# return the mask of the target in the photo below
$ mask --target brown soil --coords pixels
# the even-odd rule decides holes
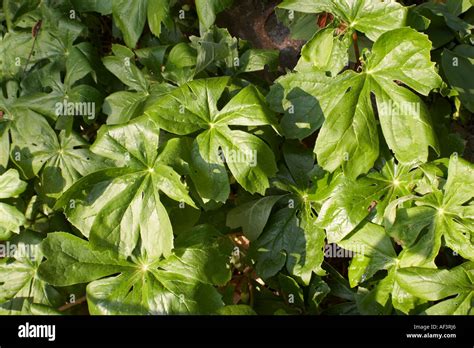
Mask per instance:
[[[235,3],[233,7],[225,11],[219,15],[216,24],[220,27],[226,27],[232,35],[248,41],[256,48],[269,49],[276,49],[280,51],[280,67],[292,69],[296,65],[301,47],[305,41],[295,40],[291,39],[289,30],[283,24],[278,22],[274,9],[278,1],[242,0]]]

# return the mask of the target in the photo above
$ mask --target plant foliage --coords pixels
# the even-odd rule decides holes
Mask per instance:
[[[280,26],[287,25],[291,37],[304,40],[294,66],[284,66],[277,50],[259,46],[232,34],[219,19],[228,17],[240,2],[209,0],[104,0],[98,1],[4,0],[0,14],[0,314],[217,314],[221,315],[286,314],[474,314],[474,171],[472,141],[474,101],[474,36],[474,1],[427,1],[408,7],[408,1],[357,0],[282,0],[275,9]]]

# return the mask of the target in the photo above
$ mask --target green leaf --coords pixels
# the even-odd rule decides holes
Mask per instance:
[[[313,62],[314,66],[318,68],[323,68],[328,65],[334,43],[333,30],[331,29],[325,29],[318,32],[313,39],[308,42],[302,49],[301,54],[306,61]]]
[[[274,71],[277,69],[278,65],[279,52],[277,50],[255,49],[250,49],[245,51],[240,58],[239,67],[239,72],[252,72],[262,70],[267,66],[270,71]]]
[[[10,122],[6,121],[7,122],[0,120],[0,172],[3,172],[6,168],[8,164],[9,160],[10,146],[9,132],[9,128]]]
[[[407,11],[401,4],[394,2],[374,2],[371,0],[357,0],[350,2],[343,0],[336,0],[332,1],[326,0],[306,0],[302,1],[296,0],[285,0],[277,6],[280,8],[309,13],[315,13],[328,12],[333,14],[341,20],[347,23],[350,29],[360,31],[364,33],[374,42],[378,37],[385,32],[405,26],[406,21]]]
[[[87,43],[81,43],[76,45],[68,52],[69,54],[66,61],[66,75],[64,80],[64,84],[71,87],[77,81],[84,77],[91,72],[93,76],[95,76],[95,72],[92,65],[91,58],[97,58],[93,56],[93,46]]]
[[[92,11],[100,13],[102,15],[107,15],[112,13],[112,0],[71,0],[72,3],[75,9],[80,12],[90,12]]]
[[[83,176],[100,169],[104,168],[104,159],[90,152],[88,143],[78,135],[72,132],[68,136],[64,130],[59,135],[59,139],[44,118],[39,115],[26,114],[15,120],[11,130],[13,139],[11,153],[12,160],[20,169],[25,176],[29,179],[35,176],[39,176],[42,186],[42,192],[52,197],[58,197],[76,181]]]
[[[148,83],[141,71],[134,64],[129,57],[125,57],[125,58],[113,56],[109,56],[102,59],[106,68],[119,78],[123,83],[135,91],[144,92],[148,91]]]
[[[262,95],[253,85],[249,85],[241,90],[214,117],[211,116],[211,120],[218,124],[249,126],[274,125],[276,120],[272,112],[268,108]]]
[[[351,44],[351,39],[349,35],[343,35],[334,37],[334,29],[329,28],[318,31],[302,48],[302,55],[295,69],[297,71],[301,72],[320,71],[324,72],[329,71],[333,77],[338,74],[343,68],[349,64],[349,59],[348,50]]]
[[[0,199],[3,199],[12,197],[16,197],[20,194],[26,190],[27,184],[19,179],[19,175],[17,170],[13,169],[10,169],[4,173],[0,177]]]
[[[112,3],[112,11],[114,22],[123,34],[124,40],[128,47],[133,48],[136,46],[137,42],[141,35],[146,21],[147,0],[139,0],[132,2],[124,0],[114,0]]]
[[[0,215],[2,218],[0,222],[0,239],[7,239],[7,237],[9,232],[20,233],[20,227],[26,223],[26,219],[23,213],[20,212],[16,207],[0,202]]]
[[[231,272],[229,267],[225,266],[229,264],[229,257],[232,253],[233,245],[228,239],[222,239],[222,234],[216,229],[208,225],[200,225],[182,233],[177,237],[173,254],[168,258],[160,263],[160,266],[170,271],[186,276],[186,278],[195,280],[205,284],[226,285],[231,278]]]
[[[469,293],[464,293],[450,299],[442,301],[432,306],[424,312],[428,315],[473,315],[472,305],[473,297],[474,296],[473,291]]]
[[[315,313],[320,314],[322,310],[321,305],[326,297],[330,292],[331,290],[325,281],[320,277],[313,277],[309,286],[308,300],[311,313]]]
[[[315,146],[318,162],[325,170],[333,172],[341,165],[348,176],[356,177],[362,173],[366,173],[373,165],[378,156],[378,151],[379,144],[374,113],[371,103],[369,87],[364,76],[348,71],[333,80],[334,84],[334,100],[331,110],[326,113],[326,119],[321,129]]]
[[[364,33],[367,37],[373,41],[375,41],[384,33],[391,30],[403,27],[406,25],[407,8],[396,2],[374,2],[370,0],[359,0],[354,4],[348,4],[344,1],[337,1],[342,5],[338,5],[340,9],[346,13],[347,22],[356,30]],[[347,11],[350,6],[350,12]]]
[[[388,315],[392,310],[389,300],[391,291],[394,285],[393,282],[393,273],[390,274],[382,280],[373,288],[369,290],[369,289],[359,286],[358,289],[357,295],[355,296],[355,300],[359,314],[366,315]]]
[[[211,314],[223,305],[218,293],[215,288],[207,284],[198,283],[181,275],[161,270],[154,270],[145,273],[138,271],[122,273],[118,276],[101,279],[91,282],[87,288],[87,294],[90,313],[94,315],[150,315],[181,314]]]
[[[194,76],[206,70],[215,70],[216,67],[220,67],[225,68],[234,67],[235,63],[234,59],[238,58],[238,40],[230,35],[227,29],[213,27],[201,35],[201,37],[190,37],[192,47],[196,48],[197,54]]]
[[[196,9],[198,16],[200,24],[201,30],[205,31],[213,25],[216,19],[216,15],[232,5],[233,0],[196,0]]]
[[[329,86],[329,80],[322,72],[306,72],[304,73],[291,73],[283,76],[276,80],[270,89],[270,93],[266,97],[270,107],[274,112],[284,113],[280,125],[286,137],[292,139],[302,139],[307,137],[322,125],[324,120],[324,116],[321,103],[329,101],[329,97],[319,97],[325,91],[330,92]]]
[[[324,274],[320,267],[323,260],[324,232],[313,224],[313,218],[308,207],[303,207],[301,214],[297,214],[298,210],[294,208],[283,208],[271,216],[267,224],[263,233],[254,245],[257,263],[256,268],[257,272],[262,278],[266,279],[276,274],[286,263],[286,268],[290,273],[301,277],[304,282],[308,285],[312,272]]]
[[[323,229],[319,228],[315,223],[316,217],[309,204],[305,204],[301,209],[301,211],[297,221],[300,227],[304,232],[304,244],[299,251],[289,254],[287,262],[287,269],[293,274],[301,278],[304,284],[309,284],[312,277],[313,272],[321,276],[326,274],[324,270],[321,267],[324,257],[325,234]]]
[[[281,296],[285,298],[289,302],[291,306],[299,307],[300,308],[304,308],[305,303],[304,302],[304,296],[302,290],[299,286],[297,282],[292,278],[283,274],[278,274],[278,281],[280,288]],[[291,303],[290,301],[291,298]]]
[[[467,315],[472,311],[471,300],[474,292],[473,273],[473,262],[467,262],[449,270],[442,270],[418,267],[414,267],[399,269],[396,274],[398,283],[408,292],[418,297],[432,301],[436,301],[453,295],[457,295],[455,298],[449,299],[439,303],[425,311],[430,314],[454,314]]]
[[[44,315],[42,316],[49,315],[61,315],[63,314],[59,311],[49,306],[40,304],[32,303],[33,304],[29,304],[28,310],[29,314],[36,315]]]
[[[148,24],[152,32],[155,36],[159,37],[161,33],[161,23],[169,24],[170,20],[169,16],[170,16],[169,12],[170,8],[170,0],[148,0],[147,13]]]
[[[427,15],[431,20],[432,18],[432,23],[436,23],[438,28],[446,32],[445,36],[449,43],[452,33],[450,36],[449,29],[458,33],[462,37],[469,35],[473,27],[473,25],[467,22],[460,18],[456,15],[451,12],[452,8],[446,4],[442,3],[436,3],[431,2],[425,3],[417,7],[417,11],[420,11],[423,15]],[[429,34],[433,35],[437,31],[431,32],[428,30]],[[439,22],[444,22],[442,26],[439,25]],[[459,0],[460,3],[463,0]]]
[[[163,129],[172,133],[182,135],[190,134],[206,127],[218,112],[217,107],[218,100],[229,82],[229,78],[223,77],[217,78],[195,80],[186,84],[166,95],[155,103],[147,113],[151,117],[155,119]]]
[[[157,157],[159,138],[159,128],[150,118],[142,117],[134,120],[125,125],[111,126],[103,126],[99,132],[98,137],[92,148],[95,153],[114,161],[119,168],[110,168],[93,173],[76,182],[57,202],[57,207],[64,207],[69,220],[86,236],[90,236],[92,246],[104,249],[111,249],[126,257],[132,254],[135,248],[139,245],[142,253],[152,257],[170,254],[173,244],[173,236],[171,224],[165,208],[160,200],[158,189],[172,199],[194,206],[193,202],[188,195],[186,186],[181,182],[180,177],[172,168],[160,163]]]
[[[438,152],[438,145],[427,108],[417,95],[405,88],[397,85],[392,81],[399,80],[418,92],[427,95],[432,88],[438,87],[441,81],[434,69],[434,64],[430,60],[431,44],[427,37],[409,28],[403,28],[390,31],[381,35],[374,45],[363,72],[359,75],[349,70],[331,81],[331,94],[320,96],[331,100],[321,103],[326,119],[319,134],[315,148],[319,164],[325,169],[331,172],[342,166],[346,174],[354,178],[370,169],[379,155],[379,147],[378,132],[371,98],[372,92],[375,96],[381,129],[388,145],[400,162],[410,164],[426,162],[430,146]]]
[[[445,3],[448,9],[453,15],[458,16],[462,13],[466,12],[468,10],[474,5],[471,0],[449,0]]]
[[[69,234],[61,233],[49,234],[42,247],[47,260],[40,267],[39,274],[42,279],[46,279],[53,284],[62,285],[91,281],[86,288],[90,314],[208,314],[214,312],[223,305],[217,290],[211,285],[214,281],[225,282],[230,278],[230,270],[226,267],[225,254],[218,244],[204,245],[200,242],[193,241],[191,230],[188,240],[180,240],[185,249],[176,248],[176,253],[162,261],[148,257],[142,254],[129,260],[121,260],[111,251],[106,252],[94,250],[89,243]],[[217,232],[200,227],[195,232],[208,241],[219,237]]]
[[[7,257],[0,259],[0,313],[4,315],[7,314],[28,314],[28,303],[32,302],[51,306],[55,306],[59,304],[61,300],[57,291],[48,284],[37,277],[37,272],[43,258],[39,245],[41,238],[37,233],[31,231],[25,230],[20,235],[16,236],[6,245],[2,245],[2,255]]]
[[[334,4],[329,0],[323,0],[319,1],[315,0],[286,0],[281,3],[277,7],[301,12],[309,13],[330,12],[334,8]]]
[[[256,269],[258,274],[265,279],[275,275],[280,271],[287,262],[287,258],[292,254],[301,254],[304,243],[304,231],[298,226],[297,222],[296,209],[284,208],[272,215],[263,233],[254,245],[257,253],[257,262]]]
[[[357,254],[352,260],[349,270],[349,280],[351,288],[366,280],[371,278],[376,272],[382,269],[387,269],[393,266],[396,262],[397,255],[394,250],[388,234],[385,233],[384,228],[379,225],[370,223],[366,223],[344,239],[338,242],[340,246]]]
[[[296,40],[310,40],[317,31],[318,31],[319,27],[313,25],[317,19],[318,15],[313,13],[293,12],[277,7],[275,9],[275,13],[279,22],[286,26],[290,31],[290,38]]]
[[[356,180],[345,177],[341,178],[340,182],[332,192],[330,197],[324,202],[318,217],[318,223],[321,227],[326,229],[327,237],[329,243],[338,242],[346,236],[358,226],[364,219],[368,217],[375,222],[381,223],[387,206],[390,202],[398,197],[408,195],[412,191],[417,174],[416,172],[410,172],[408,167],[401,165],[395,165],[393,159],[385,163],[380,172],[373,172]]]
[[[6,19],[8,30],[11,31],[15,28],[14,27],[21,23],[21,20],[32,11],[36,9],[40,2],[36,0],[31,1],[27,1],[20,3],[13,1],[7,1],[9,0],[3,2],[3,11],[4,19]]]
[[[269,185],[268,178],[274,175],[276,171],[274,156],[268,145],[257,137],[243,131],[231,130],[227,126],[253,126],[274,124],[274,116],[266,106],[260,93],[253,85],[242,88],[220,111],[217,106],[218,101],[229,83],[229,77],[196,80],[183,85],[157,101],[145,114],[155,120],[162,129],[182,136],[201,130],[200,134],[195,138],[191,155],[191,176],[201,197],[206,200],[226,201],[229,193],[228,180],[224,164],[224,160],[237,181],[249,192],[262,194]]]
[[[86,283],[99,278],[112,274],[125,271],[131,267],[126,261],[120,260],[119,255],[111,251],[98,251],[91,248],[90,243],[75,236],[67,233],[60,232],[56,233],[50,233],[41,245],[41,251],[48,259],[41,264],[38,273],[39,277],[45,281],[56,286],[66,286],[81,283]]]
[[[449,84],[453,88],[459,93],[459,97],[463,105],[472,112],[474,112],[474,104],[473,100],[474,92],[474,87],[473,83],[470,79],[466,79],[465,76],[471,76],[474,72],[474,48],[466,45],[460,45],[453,51],[455,52],[445,49],[443,50],[442,59],[442,66]]]
[[[0,52],[2,55],[2,61],[0,65],[0,71],[2,74],[2,80],[10,79],[13,78],[23,71],[25,64],[29,68],[38,60],[35,58],[30,62],[26,61],[32,47],[33,39],[29,32],[24,33],[6,33],[0,42]],[[19,60],[15,60],[16,56],[20,58],[20,66],[15,63]]]
[[[408,197],[408,199],[415,200],[418,206],[409,208],[398,209],[392,216],[387,215],[386,220],[390,221],[388,232],[401,241],[402,246],[406,249],[401,260],[401,265],[405,266],[418,265],[426,267],[434,266],[434,259],[439,253],[443,237],[447,246],[468,260],[474,259],[474,246],[472,242],[472,227],[474,223],[474,216],[472,206],[464,205],[472,200],[474,189],[471,178],[474,171],[473,165],[454,155],[449,160],[448,179],[442,190],[437,189],[420,198],[414,197]]]
[[[226,225],[233,229],[241,227],[244,234],[251,242],[257,239],[263,231],[273,207],[283,196],[279,195],[280,196],[271,196],[263,197],[257,200],[251,201],[238,206],[230,211],[227,216]]]
[[[312,178],[314,166],[314,156],[311,150],[300,143],[287,141],[283,145],[282,149],[285,162],[288,169],[295,184],[300,188],[307,188],[309,182]],[[315,183],[319,190],[317,179]]]
[[[107,124],[111,125],[125,123],[134,118],[143,114],[144,103],[147,97],[146,93],[138,93],[126,91],[120,91],[110,95],[104,100],[103,111],[108,115]]]
[[[198,135],[193,143],[191,154],[191,163],[190,161],[191,170],[190,175],[200,196],[204,201],[213,199],[219,202],[225,202],[228,198],[230,193],[229,180],[219,149],[219,144],[216,136],[217,130],[211,129]]]
[[[169,53],[162,75],[167,80],[174,82],[179,85],[181,85],[189,81],[193,78],[197,61],[197,50],[187,43],[182,42],[173,46]]]
[[[215,134],[217,138],[225,161],[236,181],[250,193],[258,193],[263,195],[269,186],[269,178],[275,174],[277,170],[273,153],[269,146],[261,139],[244,131],[230,130],[226,127],[222,127]]]
[[[123,91],[116,92],[111,94],[104,100],[103,111],[108,115],[107,122],[110,125],[126,123],[130,120],[140,116],[152,105],[154,101],[172,90],[173,86],[166,84],[156,84],[151,86],[149,90],[141,92]]]

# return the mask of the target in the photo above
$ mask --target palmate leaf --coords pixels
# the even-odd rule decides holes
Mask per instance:
[[[80,80],[90,73],[94,72],[85,57],[85,51],[92,50],[92,46],[79,44],[77,48],[71,49],[71,55],[66,59],[66,67],[62,67],[63,61],[59,58],[37,70],[33,71],[26,76],[23,83],[22,95],[18,99],[14,94],[5,101],[7,111],[13,120],[26,109],[36,112],[56,122],[55,128],[67,130],[68,135],[72,130],[75,117],[80,117],[87,123],[96,118],[99,113],[103,98],[100,91],[89,84],[76,84],[76,79]],[[62,75],[64,68],[68,69],[63,80]],[[80,60],[77,56],[84,57]],[[46,94],[45,90],[49,90]]]
[[[355,253],[350,265],[348,272],[349,281],[351,288],[359,285],[359,289],[366,281],[370,281],[373,276],[380,270],[387,270],[387,275],[375,285],[372,289],[367,291],[357,302],[363,314],[387,314],[391,312],[392,306],[398,310],[406,314],[410,314],[416,307],[426,301],[420,299],[404,290],[397,281],[397,275],[400,265],[404,264],[408,266],[419,266],[418,260],[406,260],[405,256],[407,252],[406,250],[397,255],[393,247],[391,239],[382,226],[368,222],[364,222],[354,231],[342,240],[336,243],[340,246]]]
[[[61,297],[57,291],[49,284],[39,279],[37,275],[38,269],[43,259],[43,255],[40,250],[39,245],[42,239],[39,234],[25,229],[21,234],[14,237],[10,240],[8,244],[2,245],[2,258],[0,261],[0,314],[30,314],[28,310],[28,304],[33,303],[48,305],[48,306],[61,304]]]
[[[76,182],[58,201],[56,207],[64,207],[68,218],[85,236],[89,237],[93,246],[105,249],[114,249],[121,255],[126,257],[132,254],[135,248],[139,246],[142,254],[155,258],[161,255],[169,255],[173,246],[173,233],[167,212],[160,199],[158,191],[161,191],[174,200],[194,206],[185,186],[181,181],[179,175],[170,167],[163,164],[157,159],[159,138],[159,129],[154,121],[145,117],[135,119],[124,125],[112,126],[103,126],[100,130],[96,141],[91,148],[94,153],[114,161],[116,167],[95,172]]]
[[[20,5],[9,1],[5,3],[7,21],[10,31],[0,43],[0,52],[2,52],[2,77],[15,77],[18,73],[27,71],[36,63],[41,60],[46,59],[52,62],[57,62],[63,65],[73,59],[78,58],[75,54],[79,47],[93,47],[88,43],[81,43],[77,47],[72,44],[86,27],[81,22],[62,15],[61,11],[48,6],[44,3],[33,1],[28,1]],[[42,21],[41,29],[36,38],[29,33],[13,30],[12,26],[21,25],[21,29],[29,28],[28,32],[31,30],[40,17]],[[35,40],[36,40],[34,53],[31,51]],[[18,64],[17,57],[21,60],[21,64]],[[72,57],[68,57],[70,52]],[[91,57],[85,57],[86,60]]]
[[[438,255],[442,242],[442,237],[447,246],[468,260],[474,260],[474,245],[473,241],[474,211],[471,201],[474,196],[474,187],[472,180],[474,173],[474,166],[470,163],[453,155],[449,162],[447,181],[442,189],[436,188],[431,192],[422,197],[410,196],[405,199],[413,200],[417,206],[406,208],[399,208],[395,211],[399,201],[393,201],[391,209],[386,209],[385,224],[390,234],[407,250],[404,259],[408,263],[416,263],[424,267],[434,267],[434,259]]]
[[[104,159],[90,152],[88,143],[74,132],[68,135],[63,131],[57,136],[44,117],[31,111],[25,110],[19,112],[12,124],[11,131],[13,141],[11,145],[11,159],[18,166],[25,177],[30,179],[36,176],[40,178],[42,192],[50,197],[57,198],[76,181],[83,176],[100,169],[104,168]]]
[[[274,116],[266,106],[261,94],[254,86],[250,85],[239,91],[220,111],[217,106],[218,101],[230,82],[228,77],[195,80],[183,85],[157,101],[145,114],[152,118],[163,129],[174,134],[185,135],[200,131],[193,144],[191,164],[191,176],[201,197],[205,200],[225,201],[229,194],[229,181],[224,164],[224,159],[237,182],[249,192],[263,194],[269,185],[268,177],[273,176],[277,170],[273,153],[267,144],[254,135],[238,130],[231,130],[228,126],[250,126],[275,125]]]
[[[27,58],[33,44],[33,39],[29,32],[11,32],[6,34],[0,38],[0,53],[2,56],[2,60],[0,63],[0,70],[1,76],[0,81],[7,80],[19,75],[23,70],[23,66],[27,64],[29,68],[36,62],[35,56],[28,64],[27,62]],[[20,57],[21,66],[17,66],[15,59],[16,57]]]
[[[120,80],[129,90],[115,92],[105,98],[103,109],[107,115],[108,113],[107,124],[121,124],[141,115],[153,102],[157,98],[173,89],[173,86],[165,83],[150,83],[143,72],[137,67],[134,61],[134,52],[124,46],[113,44],[112,49],[114,55],[105,57],[103,59],[104,66]]]
[[[442,270],[418,267],[412,267],[400,269],[397,273],[396,277],[399,284],[409,293],[420,298],[432,301],[437,301],[455,295],[456,296],[437,303],[426,310],[426,314],[431,315],[473,315],[473,309],[472,303],[474,294],[474,262],[466,262],[450,270]]]
[[[292,208],[283,208],[271,216],[263,233],[254,245],[257,253],[256,260],[257,263],[256,268],[258,274],[265,279],[275,275],[286,265],[289,272],[293,274],[297,265],[305,260],[299,259],[305,255],[306,247],[308,242],[305,238],[305,231],[300,225],[298,218],[298,209]],[[311,225],[311,216],[305,216],[306,212],[304,209],[301,218],[303,224]],[[306,282],[308,281],[312,270],[310,269],[308,274],[302,274]],[[318,234],[324,239],[324,235],[320,229]],[[322,258],[322,246],[319,251]],[[307,249],[317,251],[317,249],[309,248]]]
[[[341,240],[358,226],[363,220],[367,218],[376,223],[381,223],[387,206],[392,201],[400,197],[411,194],[418,179],[420,179],[421,174],[419,170],[410,170],[410,167],[395,163],[394,158],[385,162],[380,171],[373,171],[367,175],[355,180],[345,176],[340,178],[340,182],[331,193],[329,199],[325,200],[322,206],[318,219],[318,225],[325,229],[329,243],[337,242]]]
[[[405,26],[407,13],[407,9],[398,3],[378,0],[357,0],[353,1],[341,0],[285,0],[277,7],[285,9],[308,13],[316,13],[327,12],[331,13],[341,20],[347,23],[350,31],[355,30],[365,33],[373,42],[382,34],[387,31]]]
[[[42,244],[43,252],[47,259],[40,267],[38,275],[49,283],[59,286],[90,282],[87,287],[87,297],[90,313],[95,314],[209,314],[223,306],[221,297],[213,285],[224,285],[230,278],[230,270],[227,265],[231,249],[229,245],[221,244],[219,232],[207,226],[201,225],[177,239],[175,251],[168,259],[151,258],[141,255],[126,261],[120,259],[119,255],[111,251],[97,251],[91,247],[91,243],[66,233],[51,233]]]
[[[444,197],[437,188],[421,198],[414,195],[403,196],[403,190],[397,193],[393,192],[388,195],[392,201],[385,210],[384,222],[386,229],[378,225],[364,221],[352,232],[345,236],[336,243],[344,248],[359,254],[352,259],[349,269],[349,280],[352,287],[368,281],[378,270],[385,269],[389,272],[386,277],[375,286],[367,295],[378,304],[369,309],[373,315],[388,310],[390,296],[393,307],[405,313],[409,314],[429,298],[408,291],[407,286],[400,283],[399,278],[399,273],[410,267],[426,267],[435,268],[434,259],[439,253],[442,232],[444,233],[446,245],[458,252],[463,251],[462,257],[470,259],[472,251],[472,243],[469,236],[473,224],[469,206],[457,207],[471,199],[473,190],[464,179],[471,175],[469,166],[461,159],[451,159],[448,180],[444,186]],[[393,238],[404,248],[397,257],[389,237]],[[418,206],[409,206],[396,209],[400,204],[413,201],[417,202]],[[455,215],[456,209],[464,214]],[[358,215],[351,211],[353,217]],[[406,180],[414,184],[416,181]],[[439,215],[439,208],[443,209]],[[401,195],[399,199],[392,200]]]
[[[261,223],[264,227],[263,232],[251,246],[255,256],[257,273],[263,278],[268,278],[274,276],[285,266],[289,273],[299,277],[305,284],[309,284],[313,272],[319,275],[324,275],[325,273],[321,266],[324,256],[323,250],[325,237],[324,230],[315,224],[316,217],[313,210],[311,198],[317,189],[319,183],[316,179],[314,185],[310,185],[310,172],[313,166],[313,157],[311,150],[305,149],[300,145],[285,143],[284,148],[284,156],[286,164],[289,169],[281,168],[275,186],[290,193],[287,197],[287,204],[268,217],[264,217]],[[251,214],[241,216],[244,227],[254,223],[250,218]],[[244,206],[239,206],[229,213],[228,218],[240,210]],[[251,230],[255,231],[255,224]],[[280,197],[282,203],[284,198]],[[265,200],[270,197],[260,199]]]
[[[286,137],[302,139],[310,135],[322,125],[315,147],[319,165],[331,172],[342,166],[346,175],[354,178],[370,169],[379,155],[379,133],[376,118],[378,114],[381,129],[387,143],[399,161],[407,164],[427,161],[429,146],[438,151],[438,143],[427,108],[423,102],[417,95],[405,88],[394,83],[394,81],[401,81],[423,95],[427,95],[432,88],[438,87],[441,81],[429,59],[431,45],[429,39],[409,28],[392,30],[382,35],[374,45],[361,74],[349,70],[331,80],[322,72],[310,70],[286,75],[277,80],[267,97],[268,102],[273,110],[284,113],[281,123]],[[375,95],[376,109],[373,108],[372,99]]]
[[[370,169],[379,155],[379,145],[377,125],[375,119],[375,111],[372,106],[371,93],[375,95],[380,125],[387,144],[399,162],[411,164],[427,161],[429,146],[438,151],[437,141],[427,109],[421,98],[409,90],[394,83],[395,79],[401,81],[419,93],[427,95],[432,88],[438,87],[441,81],[434,69],[434,64],[430,60],[430,52],[431,44],[427,37],[411,29],[404,28],[394,30],[381,35],[374,45],[373,49],[361,74],[348,71],[333,79],[330,85],[331,91],[329,95],[334,102],[322,109],[326,119],[321,129],[315,146],[318,162],[323,168],[331,172],[341,166],[347,175],[354,178]]]

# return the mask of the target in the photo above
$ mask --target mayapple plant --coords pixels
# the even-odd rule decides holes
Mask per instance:
[[[278,50],[268,48],[269,34],[262,40],[232,36],[224,22],[241,3],[230,0],[5,1],[0,9],[0,301],[0,314],[129,315],[194,314],[244,315],[257,314],[430,314],[474,315],[474,172],[472,138],[474,75],[474,2],[470,0],[425,1],[408,7],[408,1],[358,0],[281,0],[273,10],[292,38],[304,39],[293,65],[280,62]]]

